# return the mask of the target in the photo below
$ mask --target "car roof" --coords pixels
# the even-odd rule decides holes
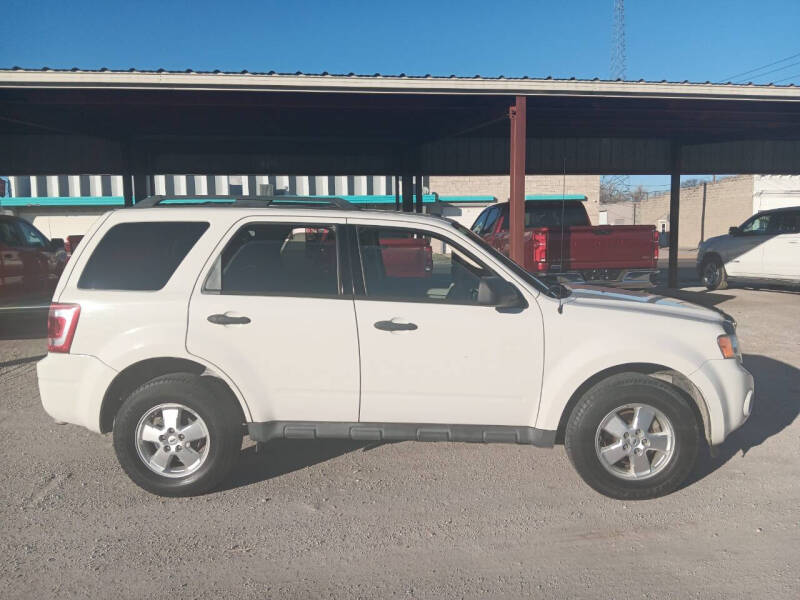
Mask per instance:
[[[800,211],[800,206],[793,206],[789,207],[782,207],[771,209],[762,210],[757,213],[758,215],[784,212],[795,211]]]
[[[147,208],[124,208],[110,211],[115,222],[146,221],[178,221],[192,219],[235,221],[247,217],[278,217],[297,216],[305,219],[312,218],[323,221],[332,217],[354,220],[380,220],[417,223],[421,225],[442,224],[450,225],[452,222],[448,218],[436,215],[379,210],[353,210],[324,207],[320,208],[295,207],[274,205],[261,207],[176,205]]]

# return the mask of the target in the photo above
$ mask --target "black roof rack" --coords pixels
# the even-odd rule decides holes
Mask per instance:
[[[334,197],[292,196],[287,195],[265,196],[242,196],[220,195],[198,196],[177,196],[155,195],[143,199],[135,203],[132,208],[148,208],[160,206],[175,207],[235,207],[258,208],[272,207],[283,208],[328,208],[348,210],[359,210],[358,206],[342,198]]]

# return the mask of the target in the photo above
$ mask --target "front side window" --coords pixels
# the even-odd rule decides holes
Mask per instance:
[[[479,216],[471,228],[474,233],[480,234],[483,228],[486,221],[489,209],[485,209]]]
[[[770,228],[773,215],[771,214],[765,214],[756,216],[745,222],[740,229],[742,233],[753,235],[760,235],[767,234]]]
[[[366,295],[367,299],[477,305],[479,283],[481,278],[492,274],[487,267],[446,239],[425,231],[400,228],[358,227],[358,238]]]
[[[47,242],[43,235],[37,231],[34,227],[23,221],[19,221],[18,225],[22,233],[26,245],[32,247],[43,248],[47,246]]]
[[[500,208],[496,206],[491,208],[487,214],[487,217],[481,234],[488,234],[493,232],[495,225],[500,214]]]
[[[331,225],[314,225],[283,223],[254,223],[245,225],[238,230],[217,259],[207,279],[204,290],[224,294],[257,295],[317,296],[337,296],[339,291],[338,261],[336,227]]]

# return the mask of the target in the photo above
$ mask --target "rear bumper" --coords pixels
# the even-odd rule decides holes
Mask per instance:
[[[84,355],[50,353],[37,364],[37,371],[40,395],[43,407],[48,414],[56,420],[83,426],[95,432],[100,432],[100,410],[105,393],[117,372],[95,357]]]
[[[655,269],[592,269],[594,270],[559,273],[553,273],[560,283],[569,284],[578,284],[597,285],[607,287],[621,287],[633,289],[648,289],[654,287],[659,271]]]
[[[712,445],[721,444],[730,433],[742,426],[751,414],[754,394],[754,379],[739,361],[731,359],[717,359],[708,361],[688,377],[701,393],[706,405],[710,422],[710,437]]]

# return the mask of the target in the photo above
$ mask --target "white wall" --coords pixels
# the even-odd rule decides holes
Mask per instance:
[[[765,210],[783,207],[800,206],[800,175],[755,175],[754,179],[753,192],[753,213]]]
[[[108,211],[109,207],[92,207],[88,208],[78,207],[66,207],[62,209],[48,209],[22,208],[15,211],[18,216],[30,222],[50,239],[57,238],[65,238],[69,235],[84,235],[99,216]]]

